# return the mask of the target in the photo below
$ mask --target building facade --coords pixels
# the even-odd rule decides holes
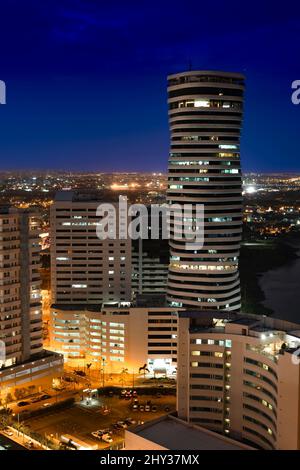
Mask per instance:
[[[242,122],[244,83],[244,76],[234,73],[203,71],[190,71],[168,76],[168,87],[169,121],[171,136],[170,153],[168,171],[168,202],[178,206],[171,218],[170,261],[167,295],[171,305],[206,310],[239,310],[241,302],[238,265],[242,226],[242,195],[240,161],[240,133]],[[192,234],[203,220],[197,220],[196,205],[204,205],[204,244],[187,245],[185,239],[180,239],[177,234],[184,228],[186,234]],[[187,204],[191,205],[183,217],[181,210]]]
[[[133,307],[129,305],[110,305],[99,307],[53,305],[51,315],[51,348],[65,356],[66,360],[82,358],[101,367],[104,360],[107,373],[118,373],[125,368],[134,373],[138,373],[139,368],[145,365],[148,370],[147,374],[160,373],[175,376],[177,365],[177,331],[178,309],[167,307]]]
[[[40,248],[39,241],[40,221],[37,213],[3,206],[0,210],[0,336],[1,346],[0,369],[0,378],[1,390],[20,384],[29,383],[33,381],[31,369],[36,367],[36,361],[43,360],[48,363],[59,362],[48,368],[48,376],[62,368],[62,357],[43,351],[43,338],[40,284]],[[39,377],[38,370],[34,370],[35,379]]]
[[[145,251],[143,247],[143,240],[139,239],[139,246],[137,250],[132,252],[132,294],[134,298],[138,294],[161,293],[165,293],[167,287],[168,269],[169,263],[161,255],[159,251],[154,254],[152,250]]]
[[[101,217],[96,214],[98,206],[104,202],[95,196],[69,191],[63,191],[57,193],[54,203],[51,207],[50,215],[51,235],[51,270],[52,302],[62,304],[101,304],[105,302],[131,301],[131,242],[130,238],[122,239],[118,236],[114,239],[108,238],[100,240],[97,235],[97,224],[101,221]],[[115,208],[118,214],[118,204],[113,204]]]
[[[300,332],[299,325],[275,319],[253,315],[229,314],[215,312],[208,316],[204,311],[201,319],[198,312],[191,312],[180,313],[178,343],[178,371],[177,376],[178,384],[177,403],[178,417],[187,421],[227,435],[235,439],[263,449],[300,449],[300,367],[294,355],[300,346]]]

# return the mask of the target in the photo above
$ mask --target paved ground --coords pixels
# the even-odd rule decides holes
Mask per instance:
[[[21,440],[17,439],[17,434],[9,437],[5,433],[1,432],[0,433],[0,450],[26,450],[26,448],[23,443],[21,438]]]
[[[39,442],[36,441],[22,432],[17,430],[12,427],[9,427],[9,434],[5,431],[0,431],[0,448],[1,446],[1,440],[8,440],[12,444],[12,448],[9,450],[44,450]]]
[[[18,400],[18,401],[11,403],[7,406],[12,410],[12,412],[16,414],[21,413],[27,410],[33,411],[42,407],[44,403],[49,403],[54,404],[67,399],[74,397],[80,393],[80,391],[72,390],[74,389],[70,389],[56,394],[53,390],[49,391],[45,391],[38,395],[47,394],[51,395],[51,398],[45,399],[41,401],[35,403],[31,403],[31,399],[35,397],[30,397]],[[29,405],[20,407],[17,403],[23,402],[29,402]]]
[[[131,408],[131,402],[117,397],[100,399],[100,405],[108,407],[111,411],[109,415],[103,415],[100,408],[87,409],[77,405],[71,407],[60,411],[50,411],[45,415],[28,419],[24,422],[30,429],[43,435],[48,435],[52,434],[59,439],[61,434],[70,434],[75,436],[86,442],[97,443],[99,448],[104,448],[110,446],[91,436],[91,432],[104,428],[108,428],[117,421],[130,417],[137,421],[145,421],[157,418],[163,414],[166,414],[165,407],[168,406],[172,412],[175,408],[175,396],[164,396],[160,398],[148,396],[139,396],[139,404],[145,404],[147,400],[151,400],[151,403],[157,405],[157,412],[133,412]],[[123,431],[113,431],[113,445],[121,442],[123,438]]]

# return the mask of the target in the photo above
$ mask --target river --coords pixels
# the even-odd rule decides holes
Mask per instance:
[[[297,250],[297,254],[299,257],[293,261],[289,261],[284,265],[278,268],[266,272],[261,275],[259,282],[259,284],[265,295],[265,300],[263,304],[274,312],[273,317],[296,322],[300,324],[300,241],[292,244]]]

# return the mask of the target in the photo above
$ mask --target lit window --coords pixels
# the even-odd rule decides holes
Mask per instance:
[[[223,357],[223,353],[221,352],[215,352],[214,355],[216,357],[222,358]]]
[[[210,103],[209,100],[195,100],[194,103],[194,107],[210,107]]]

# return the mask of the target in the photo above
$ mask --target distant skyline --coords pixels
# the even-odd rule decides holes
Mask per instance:
[[[300,47],[300,4],[292,1],[288,9],[269,1],[254,0],[247,5],[236,1],[216,1],[208,5],[196,0],[153,2],[138,0],[104,2],[91,0],[27,0],[1,0],[0,58],[0,79],[7,83],[7,105],[0,105],[0,170],[35,169],[86,171],[167,171],[169,143],[166,79],[168,74],[193,68],[198,69],[237,71],[246,75],[245,111],[241,150],[243,172],[300,172],[299,144],[300,124],[300,107],[291,103],[291,82],[300,78],[300,64],[298,58]]]

